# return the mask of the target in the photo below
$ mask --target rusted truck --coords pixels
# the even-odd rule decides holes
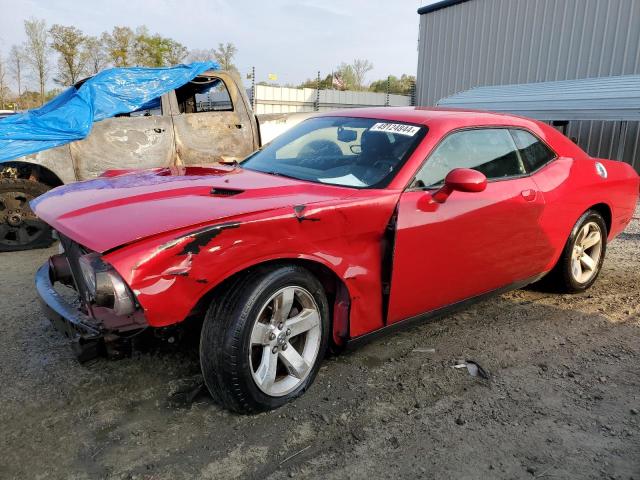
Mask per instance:
[[[192,166],[240,160],[282,132],[310,115],[306,114],[256,116],[239,76],[229,72],[215,70],[205,72],[182,86],[163,95],[136,111],[96,122],[87,138],[0,164],[0,252],[47,247],[53,242],[51,229],[34,215],[29,206],[29,201],[50,189],[67,183],[93,178],[108,170],[141,169],[177,165]]]

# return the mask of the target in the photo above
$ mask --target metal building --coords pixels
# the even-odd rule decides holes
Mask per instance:
[[[477,87],[446,97],[438,101],[437,106],[483,110],[511,113],[545,121],[560,128],[563,133],[571,135],[568,127],[576,121],[590,121],[613,122],[614,134],[611,144],[616,147],[614,151],[609,152],[608,158],[625,159],[634,167],[640,171],[640,160],[637,156],[637,142],[630,150],[626,150],[627,131],[629,122],[640,122],[640,75],[615,76],[523,84]],[[582,142],[581,137],[574,137],[578,144],[587,142]]]
[[[420,19],[419,53],[417,77],[417,105],[433,105],[444,97],[479,86],[501,85],[635,74],[640,74],[640,0],[445,0],[419,9]],[[580,146],[593,156],[616,157],[619,126],[617,122],[590,121],[570,121],[567,134],[579,140]],[[640,122],[629,122],[626,126],[626,141],[622,159],[632,164],[640,146]]]

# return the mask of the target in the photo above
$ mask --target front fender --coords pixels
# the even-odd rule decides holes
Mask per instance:
[[[227,219],[225,222],[147,239],[119,249],[105,255],[105,260],[112,264],[131,287],[144,310],[148,324],[157,328],[181,322],[191,313],[202,297],[230,276],[256,265],[274,260],[301,259],[316,262],[332,270],[346,285],[350,299],[350,336],[357,336],[383,326],[382,309],[382,238],[398,198],[397,193],[346,200],[338,204],[301,206],[256,214],[248,217]]]

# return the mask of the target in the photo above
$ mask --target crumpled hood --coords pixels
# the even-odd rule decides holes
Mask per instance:
[[[94,251],[103,252],[140,239],[178,229],[208,225],[262,211],[347,197],[354,191],[347,188],[311,183],[247,170],[237,167],[218,166],[214,167],[174,167],[129,173],[61,186],[48,192],[31,202],[31,207],[40,218],[67,237]]]

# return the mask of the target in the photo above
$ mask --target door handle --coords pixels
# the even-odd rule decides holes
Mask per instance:
[[[165,129],[163,128],[155,128],[152,130],[156,133],[161,133],[165,131]]]
[[[522,197],[527,201],[534,201],[536,198],[537,194],[536,190],[530,189],[526,189],[521,192]]]

